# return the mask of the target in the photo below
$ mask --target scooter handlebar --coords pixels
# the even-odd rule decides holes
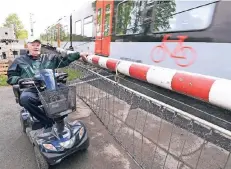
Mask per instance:
[[[24,79],[20,79],[18,82],[19,86],[20,86],[23,87],[21,86],[35,85],[35,82],[33,78],[22,78]]]
[[[34,81],[25,81],[27,82],[23,82],[20,84],[25,85],[33,85],[34,83]]]
[[[18,81],[19,84],[25,82],[29,81],[33,81],[33,78],[23,78]]]

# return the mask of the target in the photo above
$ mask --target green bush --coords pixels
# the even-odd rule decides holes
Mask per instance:
[[[0,86],[7,86],[8,85],[6,81],[7,81],[7,76],[3,75],[0,75]]]
[[[81,72],[77,70],[69,68],[66,68],[62,70],[63,72],[68,73],[68,79],[66,80],[70,81],[74,80],[80,77],[81,76]]]

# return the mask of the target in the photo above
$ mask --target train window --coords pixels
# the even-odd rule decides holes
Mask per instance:
[[[133,1],[125,1],[119,4],[118,6],[117,15],[116,30],[116,34],[119,35],[132,34],[136,34],[142,32],[142,15],[141,15],[143,10],[144,10],[145,3],[141,3],[140,4],[141,0],[135,0]]]
[[[196,1],[193,2],[194,3],[194,5],[191,2],[190,3],[186,3],[190,1],[165,1],[164,5],[163,3],[158,3],[155,5],[155,19],[153,24],[153,30],[152,30],[154,33],[159,33],[159,32],[175,32],[175,31],[201,30],[207,28],[210,24],[212,19],[212,17],[215,9],[215,3],[211,3],[203,6],[198,6],[202,4],[202,2]],[[196,8],[188,9],[189,8],[189,5],[191,3],[191,6],[196,6],[196,2],[199,2],[198,5]],[[187,11],[182,11],[182,10],[187,9]],[[178,11],[181,11],[179,14]]]
[[[153,3],[155,0],[147,0],[147,4]]]
[[[83,32],[84,36],[88,37],[92,37],[93,35],[93,31],[92,33],[93,27],[93,16],[90,16],[84,19],[84,23],[83,30],[84,28]]]
[[[110,4],[106,5],[105,15],[104,28],[104,36],[108,36],[109,35],[110,23],[110,10],[111,12],[110,8]]]
[[[99,8],[97,14],[97,36],[101,36],[102,20],[102,10],[103,9]]]
[[[164,7],[165,9],[169,9],[170,4],[172,9],[173,8],[175,9],[170,13],[174,14],[184,11],[195,8],[211,3],[216,1],[218,0],[205,0],[189,1],[181,1],[174,0],[170,0],[166,1],[163,1],[165,2],[159,1],[158,0],[156,6],[160,6],[162,9],[164,5],[168,7]]]
[[[93,17],[91,16],[87,17],[84,19],[84,24],[87,24],[93,22]]]
[[[75,31],[76,35],[82,35],[82,27],[81,20],[75,22],[75,26],[76,30]]]

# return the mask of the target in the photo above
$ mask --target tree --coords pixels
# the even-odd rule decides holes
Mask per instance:
[[[7,18],[5,19],[5,23],[2,25],[5,27],[11,28],[13,24],[14,27],[15,35],[17,39],[24,39],[28,37],[28,33],[27,30],[25,30],[23,25],[17,14],[13,13],[14,14],[9,14]]]
[[[47,31],[47,32],[40,34],[40,36],[41,40],[45,41],[49,41],[49,42],[53,41],[57,41],[57,37],[58,31],[57,25],[54,25],[50,27]],[[65,30],[65,26],[61,24],[60,25],[60,39],[61,41],[65,41],[69,40],[69,35]]]
[[[125,1],[118,6],[118,10],[117,13],[118,17],[117,21],[116,34],[120,35],[131,34],[139,34],[143,32],[146,32],[146,29],[149,29],[152,24],[153,26],[152,30],[149,31],[165,31],[169,29],[170,25],[169,20],[174,17],[171,15],[175,12],[176,8],[175,0],[153,0],[152,3],[152,8],[148,7],[147,5],[147,1],[137,0],[127,0],[129,1]],[[151,20],[147,20],[147,24],[145,19],[149,19]],[[150,14],[151,12],[151,16],[146,16]],[[141,15],[144,14],[144,16]]]
[[[17,39],[27,39],[28,37],[28,33],[24,28],[23,30],[19,30],[18,32],[18,36]]]
[[[156,5],[155,6],[156,9],[154,10],[156,11],[155,15],[155,19],[153,31],[165,31],[169,29],[170,27],[169,20],[174,17],[172,15],[176,10],[176,5],[175,0],[169,0],[167,1],[157,1]]]
[[[130,14],[133,8],[133,6],[135,2],[131,1],[125,1],[124,3],[120,4],[117,13],[118,11],[118,19],[119,17],[117,24],[116,33],[120,35],[126,34],[128,27],[128,26],[131,22],[132,17],[131,16]]]

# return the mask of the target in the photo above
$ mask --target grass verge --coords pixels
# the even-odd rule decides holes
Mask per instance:
[[[80,77],[81,77],[81,72],[75,69],[68,68],[64,68],[62,71],[66,73],[68,73],[68,79],[66,80],[70,81],[74,80]]]
[[[6,81],[7,81],[7,76],[3,75],[0,75],[0,86],[8,86],[8,85]]]

